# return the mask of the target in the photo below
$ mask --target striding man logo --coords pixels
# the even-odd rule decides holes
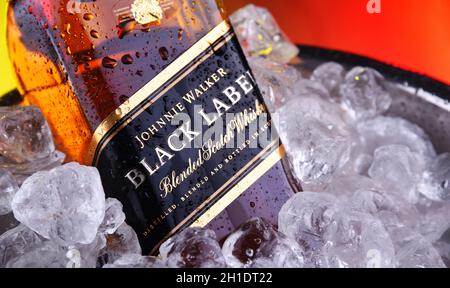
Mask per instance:
[[[123,24],[134,20],[139,24],[144,25],[159,21],[160,21],[166,16],[163,16],[174,7],[174,0],[132,0],[127,2],[132,2],[131,4],[115,7],[114,13],[118,20],[118,24]]]
[[[163,10],[160,4],[160,0],[135,0],[131,6],[131,12],[134,18],[138,23],[143,25],[151,23],[160,21],[163,17]]]

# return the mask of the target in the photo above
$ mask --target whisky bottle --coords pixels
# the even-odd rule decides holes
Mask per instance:
[[[209,227],[222,238],[249,218],[259,216],[276,223],[279,209],[294,191],[282,163],[284,152],[262,98],[235,34],[219,1],[211,0],[58,0],[17,0],[10,2],[8,13],[8,47],[24,103],[39,106],[48,120],[59,148],[67,154],[67,161],[75,160],[99,168],[107,197],[117,198],[123,203],[127,223],[136,229],[144,254],[155,254],[161,243],[178,231],[187,227]]]

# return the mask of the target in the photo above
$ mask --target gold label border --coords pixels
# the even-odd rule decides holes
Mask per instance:
[[[250,161],[240,170],[217,190],[206,200],[182,221],[176,226],[161,240],[157,244],[150,254],[152,255],[158,250],[159,246],[185,226],[187,222],[191,221],[193,217],[199,213],[212,202],[217,201],[189,226],[203,228],[230,205],[235,200],[277,163],[283,159],[285,155],[285,150],[283,145],[276,147],[275,145],[279,144],[279,140],[275,140]],[[249,170],[251,166],[261,159],[264,159],[246,175],[235,185],[227,191],[225,189],[234,181],[238,179]],[[217,200],[221,193],[223,194],[221,198]]]
[[[172,81],[167,87],[163,85],[176,76],[180,80],[190,73],[213,54],[215,50],[219,49],[234,37],[229,21],[223,21],[173,62],[165,69],[155,77],[106,118],[95,130],[87,154],[87,161],[94,166],[98,165],[99,156],[110,140],[133,120],[137,116],[154,103],[176,84],[178,80]],[[267,172],[277,163],[284,158],[285,152],[283,147],[277,139],[271,143],[202,203],[190,214],[167,234],[155,247],[151,254],[155,252],[161,244],[187,225],[191,227],[204,227],[250,187],[254,183]],[[214,47],[194,63],[191,62],[212,47]],[[198,213],[202,213],[192,224],[188,224]],[[229,187],[234,181],[238,181],[233,187]],[[116,125],[128,117],[120,126]],[[190,67],[178,75],[185,67]],[[161,89],[156,96],[151,95]]]
[[[283,146],[281,145],[274,151],[271,154],[267,155],[265,159],[247,175],[231,189],[218,201],[193,223],[190,227],[198,227],[202,228],[209,224],[211,221],[223,211],[235,200],[253,184],[267,172],[277,163],[283,159],[285,155],[285,151]]]
[[[109,141],[122,129],[128,124],[124,123],[105,139],[105,137],[117,123],[133,112],[135,116],[127,120],[130,121],[140,113],[133,110],[147,100],[148,101],[149,96],[159,89],[167,82],[171,79],[184,68],[188,66],[192,61],[203,53],[224,36],[231,31],[231,27],[228,21],[223,21],[217,26],[169,65],[169,66],[156,76],[148,83],[108,116],[102,122],[96,129],[93,134],[91,142],[88,148],[86,161],[96,167],[98,159],[97,155],[99,155]],[[183,75],[188,74],[210,56],[215,51],[211,51],[207,55],[188,69]],[[166,87],[158,96],[153,99],[141,110],[145,110],[175,84],[176,82],[169,87]],[[232,34],[214,48],[218,49],[222,46],[234,36]],[[184,78],[181,75],[180,79]]]

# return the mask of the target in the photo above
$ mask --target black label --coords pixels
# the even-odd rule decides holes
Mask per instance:
[[[234,33],[230,29],[207,48],[199,53],[187,52],[195,56],[188,65],[181,67],[172,65],[170,69],[178,70],[170,79],[151,93],[104,134],[97,145],[94,163],[100,171],[107,196],[119,199],[123,203],[128,222],[138,234],[144,254],[154,253],[159,245],[172,234],[191,225],[233,189],[236,197],[245,191],[237,191],[235,187],[245,176],[259,167],[266,157],[279,147],[277,136],[271,134],[271,123],[259,91]]]

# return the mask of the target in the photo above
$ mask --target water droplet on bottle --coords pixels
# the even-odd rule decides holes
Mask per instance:
[[[83,55],[82,58],[83,61],[86,62],[93,60],[92,59],[92,57],[88,55]]]
[[[89,21],[95,18],[94,14],[90,13],[86,13],[83,15],[83,19],[87,21]]]
[[[169,57],[169,53],[166,47],[162,47],[159,49],[159,53],[162,60],[167,61]]]
[[[109,129],[109,124],[107,123],[103,123],[102,126],[102,131],[103,129],[104,133],[108,133],[107,132]]]
[[[118,35],[119,39],[121,39],[130,32],[134,30],[136,25],[136,22],[134,21],[129,21],[118,25],[119,31]]]
[[[116,60],[112,58],[107,56],[102,59],[102,63],[103,67],[111,69],[114,69],[118,64]]]
[[[72,52],[70,47],[68,47],[67,46],[66,51],[68,55],[72,55]]]
[[[151,25],[149,24],[145,24],[145,26],[144,24],[141,30],[141,31],[145,32],[149,32],[151,29]]]
[[[100,37],[99,31],[98,33],[96,30],[91,30],[90,33],[91,37],[97,39]]]
[[[178,32],[178,39],[181,41],[183,38],[183,33],[184,33],[183,29],[179,29]]]
[[[65,26],[65,30],[68,35],[72,34],[71,33],[71,24],[69,23],[68,22]]]
[[[124,55],[121,59],[122,63],[126,65],[130,65],[133,64],[134,60],[132,56],[129,54]]]

